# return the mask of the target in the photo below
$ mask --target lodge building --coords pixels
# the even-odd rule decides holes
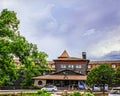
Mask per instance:
[[[112,68],[116,68],[120,66],[120,60],[108,61],[91,61],[86,58],[86,52],[82,52],[82,58],[73,57],[69,56],[66,50],[58,57],[58,58],[52,61],[49,61],[48,63],[51,69],[49,74],[41,76],[36,77],[32,78],[34,79],[34,85],[41,88],[42,87],[46,85],[55,85],[60,88],[66,88],[70,89],[75,88],[83,89],[85,86],[85,82],[87,75],[87,74],[91,69],[96,67],[97,66],[101,64],[109,64]]]

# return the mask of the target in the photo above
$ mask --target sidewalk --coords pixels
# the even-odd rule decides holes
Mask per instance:
[[[0,94],[11,94],[24,93],[37,93],[38,90],[27,90],[24,89],[20,90],[0,90]]]
[[[56,93],[55,93],[50,96],[62,96],[57,94]]]
[[[32,90],[23,89],[19,90],[0,90],[0,94],[11,94],[24,93],[37,93],[38,90]],[[62,94],[65,90],[58,90],[58,91],[53,93],[51,96],[61,96],[58,94]],[[69,93],[73,92],[73,90],[69,91],[69,90],[66,91]],[[84,91],[79,91],[82,93],[84,93]]]

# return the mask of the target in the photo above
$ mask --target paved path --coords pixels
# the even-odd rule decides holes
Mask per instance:
[[[57,94],[56,93],[55,93],[50,96],[62,96]]]
[[[0,90],[0,94],[11,94],[24,93],[37,93],[38,90]]]
[[[0,94],[11,94],[24,93],[37,93],[38,90],[27,90],[24,89],[20,90],[0,90]],[[50,96],[60,96],[62,95],[57,95],[63,93],[64,91],[65,90],[60,90],[56,92],[53,92],[55,93]],[[68,93],[71,92],[73,91],[68,91]],[[83,91],[79,91],[82,93],[83,93]]]

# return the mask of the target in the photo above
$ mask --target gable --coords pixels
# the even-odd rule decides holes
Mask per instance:
[[[68,58],[69,56],[66,50],[64,50],[64,52],[57,58]]]

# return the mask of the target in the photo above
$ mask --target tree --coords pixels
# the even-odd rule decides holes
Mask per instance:
[[[15,33],[16,34],[18,26],[17,25],[19,24],[19,20],[17,20],[16,15],[17,14],[12,11],[7,11],[9,10],[5,9],[1,12],[0,17],[0,85],[8,85],[13,83],[13,80],[17,78],[17,76],[16,71],[17,73],[16,67],[14,63],[12,52],[12,42],[14,38]]]
[[[0,72],[1,70],[0,77],[0,84],[3,85],[5,85],[8,80],[11,85],[13,81],[17,80],[18,70],[22,72],[23,78],[23,84],[24,86],[28,86],[32,85],[31,83],[33,75],[34,76],[42,75],[41,74],[43,71],[43,69],[48,69],[47,63],[46,59],[47,55],[45,52],[39,52],[36,45],[28,42],[25,38],[24,36],[20,35],[20,32],[18,30],[19,20],[18,20],[15,12],[14,11],[10,11],[6,9],[5,9],[1,12],[0,17]],[[20,64],[19,67],[16,67],[14,63],[14,57],[19,59]],[[20,73],[19,75],[21,75]]]
[[[37,53],[36,55],[33,55],[33,59],[32,57],[31,61],[29,57],[29,62],[30,66],[26,67],[23,69],[24,75],[24,79],[21,85],[23,86],[21,87],[30,86],[31,87],[33,83],[32,81],[32,77],[42,75],[45,70],[49,69],[50,68],[46,65],[44,64],[48,64],[47,63],[46,59],[45,59],[47,55],[43,52],[39,52],[41,53]]]
[[[120,83],[120,67],[118,67],[115,71],[114,77],[114,81],[115,85],[118,85],[119,87]]]
[[[46,60],[47,54],[44,52],[39,52],[36,45],[28,42],[25,38],[19,35],[18,37],[17,35],[15,42],[13,44],[13,53],[14,53],[16,57],[18,57],[21,64],[21,68],[19,69],[23,72],[22,74],[23,80],[21,85],[23,86],[21,87],[32,86],[33,82],[32,81],[32,77],[41,75],[43,72],[44,71],[48,69],[49,69],[47,65],[47,61]]]
[[[103,93],[105,89],[104,86],[105,88],[105,84],[111,84],[113,82],[113,78],[114,70],[107,64],[102,64],[98,66],[90,71],[87,76],[87,81],[86,81],[89,86],[94,86],[94,84],[102,85],[103,89]]]

